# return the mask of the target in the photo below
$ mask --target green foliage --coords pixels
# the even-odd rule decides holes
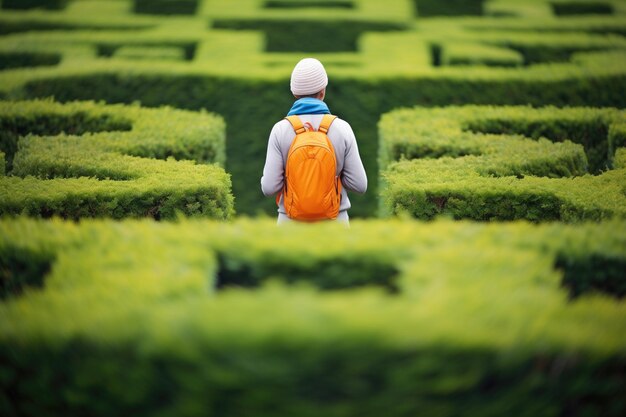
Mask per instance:
[[[615,154],[614,161],[614,167],[617,169],[621,169],[626,168],[626,148],[618,148]]]
[[[612,14],[614,11],[611,2],[593,1],[556,1],[551,3],[552,8],[555,15],[560,16],[587,14]]]
[[[397,31],[406,29],[406,25],[402,23],[389,23],[349,21],[340,22],[336,21],[311,22],[304,24],[299,20],[288,21],[283,19],[277,20],[224,20],[216,20],[212,27],[216,29],[251,30],[263,31],[266,35],[265,51],[270,52],[331,52],[356,51],[359,37],[366,32],[374,32]],[[301,39],[307,39],[307,42],[302,42]]]
[[[483,6],[484,0],[449,0],[445,1],[433,0],[413,0],[419,17],[444,16],[483,15]]]
[[[471,65],[502,66],[508,67],[521,66],[524,62],[524,57],[520,52],[506,48],[481,44],[466,44],[455,42],[441,47],[442,53],[440,65],[448,66]]]
[[[622,404],[626,311],[623,303],[596,293],[623,286],[623,269],[606,269],[603,277],[593,268],[601,264],[623,265],[626,260],[626,224],[619,222],[571,226],[555,224],[536,226],[525,223],[498,225],[440,222],[425,224],[395,221],[353,222],[350,231],[334,224],[275,226],[275,221],[239,221],[230,224],[193,221],[178,223],[87,221],[76,223],[15,219],[0,222],[0,257],[2,267],[20,271],[19,253],[33,265],[50,265],[43,289],[29,288],[0,302],[0,402],[4,416],[53,415],[60,413],[99,415],[200,415],[399,416],[420,414],[444,416],[560,415],[575,407],[591,415],[622,416],[625,410]],[[319,291],[329,282],[340,289],[342,277],[350,277],[354,258],[368,259],[371,266],[395,268],[395,294],[363,284],[379,284],[365,271],[355,290]],[[255,290],[228,286],[216,291],[216,282],[224,272],[244,269],[256,272],[260,287]],[[275,262],[281,269],[267,268]]]
[[[6,250],[0,257],[0,299],[21,294],[22,290],[26,287],[43,287],[43,277],[49,273],[50,267],[52,260],[49,255],[41,252],[14,250]]]
[[[0,213],[49,217],[55,215],[75,219],[86,217],[152,217],[158,219],[173,219],[178,213],[224,219],[231,216],[233,211],[229,177],[220,166],[224,161],[224,125],[221,118],[204,113],[192,113],[168,108],[144,109],[137,106],[106,106],[89,102],[63,105],[49,101],[0,102],[0,148],[6,155],[8,176],[0,178]]]
[[[1,4],[3,9],[22,9],[41,8],[53,10],[58,10],[63,9],[67,6],[68,0],[2,0]]]
[[[57,65],[60,62],[61,58],[59,54],[33,53],[21,53],[17,52],[15,53],[0,54],[0,70],[23,67],[31,67]]]
[[[181,61],[185,59],[185,53],[184,49],[176,46],[169,47],[167,46],[150,48],[131,46],[121,46],[123,47],[116,48],[114,52],[116,58],[139,59],[144,59],[166,61],[170,60],[173,61]]]
[[[380,165],[384,168],[381,210],[386,214],[407,212],[418,218],[429,219],[441,214],[477,220],[501,220],[526,219],[534,221],[556,220],[573,221],[626,216],[626,196],[623,191],[626,172],[623,168],[602,172],[612,165],[613,155],[608,150],[622,145],[621,131],[625,112],[613,109],[570,108],[490,107],[467,106],[435,109],[414,108],[394,111],[384,116],[380,123]],[[588,159],[597,176],[587,175]],[[570,141],[580,142],[584,147]]]
[[[355,1],[326,0],[267,0],[265,3],[265,8],[287,9],[291,8],[298,9],[322,8],[325,9],[355,9]]]
[[[172,14],[183,15],[194,15],[198,6],[199,0],[133,0],[133,9],[134,13],[147,14],[168,15]]]

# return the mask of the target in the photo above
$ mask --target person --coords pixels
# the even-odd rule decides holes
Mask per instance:
[[[324,101],[328,82],[327,74],[323,65],[320,61],[314,58],[304,58],[296,64],[291,74],[290,85],[291,91],[296,100],[286,116],[297,115],[305,126],[317,130],[324,115],[331,112]],[[365,193],[367,189],[367,176],[361,160],[355,136],[351,127],[346,121],[336,118],[330,126],[327,135],[334,148],[336,160],[336,169],[342,185],[340,206],[336,220],[349,225],[348,210],[351,206],[347,191]],[[261,180],[262,193],[266,196],[273,196],[283,191],[285,167],[290,146],[296,135],[293,127],[288,120],[284,119],[274,125],[269,136],[266,159]],[[278,224],[293,221],[287,216],[281,193],[278,203]]]

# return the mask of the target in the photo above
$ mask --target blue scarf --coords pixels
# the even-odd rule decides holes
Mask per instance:
[[[330,111],[327,105],[321,100],[314,98],[309,97],[305,97],[295,101],[287,116],[295,115],[310,114],[330,114]]]

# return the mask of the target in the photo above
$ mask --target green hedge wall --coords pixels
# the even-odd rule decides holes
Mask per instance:
[[[624,267],[626,263],[626,224],[618,222],[572,226],[554,224],[539,226],[523,223],[496,225],[444,222],[353,222],[350,231],[333,224],[276,228],[273,220],[227,224],[193,221],[178,223],[84,221],[77,223],[17,219],[0,222],[0,256],[4,302],[0,302],[0,409],[3,416],[89,415],[254,416],[395,416],[418,415],[457,416],[496,416],[623,415],[626,315],[624,303],[614,298],[624,296]],[[392,271],[393,291],[364,270],[360,283],[342,280],[353,276],[354,261],[367,259],[371,266]],[[228,273],[245,269],[258,280],[256,290],[228,280]]]
[[[595,14],[612,14],[614,10],[611,2],[595,1],[560,1],[551,3],[554,14],[558,16]]]
[[[233,214],[233,198],[230,192],[230,178],[220,166],[224,161],[224,123],[219,117],[203,113],[192,113],[168,108],[144,109],[137,106],[107,106],[90,102],[63,105],[49,101],[0,102],[0,148],[5,154],[7,175],[0,178],[0,214],[24,214],[47,217],[55,215],[73,219],[102,216],[115,218],[148,216],[157,219],[171,219],[180,214],[225,219]]]
[[[9,53],[7,54],[0,54],[0,70],[15,68],[26,67],[49,66],[57,65],[61,60],[61,56],[58,54],[34,53]]]
[[[150,47],[152,48],[133,46],[123,46],[115,48],[114,47],[105,52],[114,54],[116,58],[139,59],[153,60],[170,61],[181,61],[185,60],[185,48],[180,46],[172,46]]]
[[[413,0],[416,10],[416,14],[420,17],[443,16],[483,15],[483,6],[484,0],[448,0],[444,1],[432,0]]]
[[[331,78],[327,99],[332,111],[352,124],[358,139],[371,187],[365,196],[352,196],[351,216],[372,216],[376,212],[378,189],[377,143],[376,124],[381,114],[402,106],[465,104],[519,104],[568,106],[625,107],[626,69],[626,19],[621,15],[554,19],[548,2],[491,2],[483,5],[492,15],[500,10],[513,16],[493,17],[415,18],[410,0],[354,0],[353,7],[327,8],[305,2],[299,7],[268,7],[264,0],[234,0],[227,2],[202,2],[194,15],[164,16],[133,14],[123,2],[75,2],[63,12],[3,13],[0,17],[0,32],[13,34],[1,38],[0,53],[58,53],[63,57],[56,67],[0,71],[0,97],[23,99],[54,96],[58,100],[95,99],[115,103],[132,103],[138,101],[147,106],[169,105],[192,110],[204,108],[222,115],[227,123],[227,169],[232,175],[238,213],[276,213],[273,199],[262,196],[259,185],[268,133],[275,122],[284,116],[291,104],[288,78],[295,62],[311,52],[302,52],[303,37],[325,64]],[[284,36],[295,28],[314,35]]]
[[[135,13],[146,14],[161,14],[168,15],[172,14],[185,15],[194,15],[198,6],[199,0],[133,0],[133,10]]]
[[[167,104],[190,109],[207,108],[225,116],[229,141],[227,149],[227,169],[233,176],[233,191],[237,197],[238,211],[246,214],[271,213],[275,211],[275,204],[260,193],[259,181],[266,152],[267,140],[271,126],[285,115],[292,103],[287,90],[288,80],[272,81],[258,79],[244,80],[226,77],[214,77],[194,75],[169,76],[164,74],[144,73],[118,75],[109,71],[102,71],[94,74],[47,78],[28,82],[20,94],[25,97],[39,97],[52,96],[61,101],[96,98],[111,102],[132,102],[138,99],[146,106],[157,106]],[[440,77],[375,81],[336,79],[329,86],[327,101],[332,111],[351,123],[357,136],[371,187],[365,197],[354,196],[352,214],[359,216],[373,215],[376,205],[378,168],[376,163],[377,143],[376,124],[379,114],[400,106],[421,103],[428,105],[471,102],[505,104],[531,103],[537,105],[552,103],[559,105],[613,105],[624,108],[624,97],[616,87],[626,83],[626,77],[603,76],[594,80],[581,78],[564,79],[552,82],[541,80],[502,78],[464,80],[456,77],[446,79]],[[248,97],[242,101],[234,97]]]
[[[53,10],[59,10],[63,9],[67,6],[68,0],[2,0],[1,5],[3,9],[24,9],[41,8]]]
[[[415,108],[394,111],[384,116],[380,123],[380,165],[384,168],[381,207],[384,214],[407,212],[418,218],[427,219],[442,215],[479,220],[509,220],[522,218],[535,221],[551,220],[572,221],[626,216],[626,197],[623,188],[626,178],[626,171],[619,166],[612,170],[614,149],[624,146],[624,112],[614,109],[569,108],[491,107],[467,106],[433,109]]]

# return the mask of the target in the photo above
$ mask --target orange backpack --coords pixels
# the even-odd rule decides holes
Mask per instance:
[[[306,129],[298,116],[290,116],[286,118],[291,124],[296,132],[296,136],[290,147],[285,168],[285,179],[282,193],[284,205],[287,214],[291,219],[306,221],[312,221],[328,219],[335,219],[338,215],[341,197],[341,181],[336,172],[336,160],[334,148],[327,135],[328,129],[337,116],[324,115],[317,132],[310,127]]]

